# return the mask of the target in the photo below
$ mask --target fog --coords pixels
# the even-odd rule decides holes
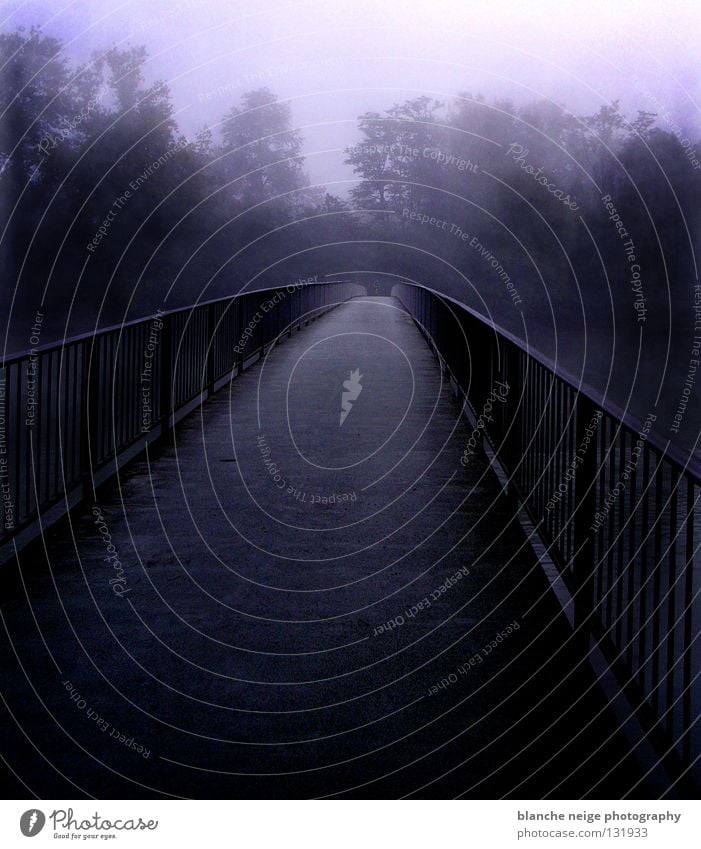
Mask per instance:
[[[6,3],[2,16],[2,75],[3,264],[12,287],[2,292],[6,345],[21,350],[37,309],[46,309],[45,339],[234,293],[306,279],[364,278],[390,295],[391,281],[406,280],[435,287],[513,333],[642,414],[661,397],[676,405],[694,353],[701,198],[701,127],[696,49],[701,10],[695,3],[542,2],[272,2],[256,5],[198,0],[46,3]],[[694,446],[699,432],[689,415],[684,440]],[[641,361],[640,373],[630,374],[631,357]]]
[[[335,193],[344,195],[353,172],[343,164],[342,149],[357,138],[356,119],[364,111],[381,109],[422,93],[444,101],[462,92],[512,100],[517,104],[548,98],[579,114],[594,112],[602,104],[620,97],[623,111],[644,109],[658,113],[661,125],[675,123],[696,138],[700,127],[698,62],[695,51],[701,20],[701,7],[691,0],[624,2],[563,3],[552,0],[478,2],[459,0],[419,3],[415,0],[303,2],[265,2],[260,5],[227,0],[96,0],[17,2],[2,4],[3,29],[35,25],[64,41],[66,54],[81,61],[111,46],[145,45],[150,56],[145,70],[151,80],[164,79],[171,89],[180,129],[190,135],[206,124],[215,129],[224,114],[249,89],[267,86],[281,99],[290,100],[296,126],[302,129],[311,181],[332,184]]]
[[[701,125],[699,79],[700,1],[563,0],[257,0],[15,0],[0,7],[0,552],[5,640],[8,769],[35,798],[174,796],[237,798],[437,798],[678,800],[701,774],[698,678],[701,612]],[[19,824],[27,837],[40,810],[30,807]]]

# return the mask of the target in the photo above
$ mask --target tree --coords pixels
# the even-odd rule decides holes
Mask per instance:
[[[38,28],[33,28],[27,33],[22,27],[14,34],[0,34],[0,61],[2,69],[0,76],[0,109],[2,113],[0,124],[0,160],[3,176],[9,171],[20,184],[33,174],[45,155],[41,143],[44,138],[61,127],[63,117],[70,113],[71,100],[69,87],[70,75],[66,61],[60,57],[61,45],[56,39],[44,36]]]
[[[242,107],[231,109],[222,122],[222,148],[225,155],[224,175],[230,180],[236,181],[232,188],[235,194],[245,206],[251,206],[304,187],[308,182],[303,170],[302,143],[301,135],[292,126],[292,118],[289,104],[281,103],[266,87],[244,94]]]
[[[352,165],[355,173],[362,179],[351,191],[351,196],[358,206],[368,209],[381,209],[407,207],[416,210],[421,208],[427,192],[419,187],[435,182],[437,169],[436,160],[431,158],[430,152],[443,146],[443,133],[436,125],[437,115],[443,104],[425,96],[394,105],[383,115],[370,111],[359,118],[359,128],[363,137],[360,143],[347,148],[346,164]]]

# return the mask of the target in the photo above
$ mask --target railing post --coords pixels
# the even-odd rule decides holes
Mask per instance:
[[[258,323],[257,331],[260,337],[259,353],[258,360],[263,359],[265,353],[267,325],[269,324],[268,314],[264,313],[263,317],[259,324]]]
[[[101,337],[96,336],[85,341],[83,348],[82,377],[81,432],[81,472],[83,500],[89,502],[94,501],[95,491],[93,470],[98,465],[99,453],[99,434],[98,421],[99,407],[97,394],[100,386],[99,374]],[[104,380],[105,391],[111,391],[111,380]]]
[[[216,335],[216,324],[215,303],[207,305],[206,322],[206,357],[205,378],[207,397],[211,396],[213,392],[215,379]]]
[[[518,488],[515,481],[516,470],[519,458],[523,456],[521,449],[521,426],[520,415],[522,399],[521,387],[518,382],[519,374],[519,351],[516,346],[507,342],[502,349],[502,361],[501,380],[508,388],[505,402],[500,406],[501,416],[499,437],[502,445],[502,452],[506,461],[504,465],[508,476],[507,485],[507,497],[514,512],[519,509],[520,503]]]
[[[285,299],[285,294],[283,291],[283,297],[281,301],[277,304],[275,312],[275,316],[276,320],[275,325],[275,336],[274,345],[277,346],[280,344],[280,338],[281,316]]]
[[[10,377],[11,367],[3,364],[1,368],[2,374],[2,379],[3,397],[2,401],[5,426],[3,434],[3,441],[5,444],[5,451],[11,443],[10,428],[9,424],[12,420],[10,409],[10,402],[11,384]],[[9,534],[7,533],[15,523],[20,521],[18,515],[9,514],[10,518],[15,520],[8,525],[7,518],[8,515],[4,509],[0,513],[0,543],[4,543]],[[9,463],[3,464],[5,470],[2,476],[7,478],[6,485],[11,487],[10,492],[12,492],[10,504],[13,504],[17,502],[16,494],[12,491],[13,484],[17,484],[13,478]],[[19,451],[17,451],[15,456],[19,456]]]
[[[171,426],[170,417],[173,410],[173,378],[171,366],[172,362],[173,340],[173,315],[164,315],[164,322],[162,330],[160,350],[159,398],[161,433],[161,441],[166,441],[170,435]]]
[[[243,296],[236,296],[234,307],[235,313],[235,319],[234,336],[238,345],[241,340],[244,327],[244,317]],[[245,347],[241,347],[239,351],[234,353],[236,354],[235,365],[237,372],[237,376],[243,372],[244,356]]]
[[[574,620],[575,634],[585,655],[589,653],[590,620],[594,613],[595,537],[596,488],[598,445],[600,429],[596,429],[582,456],[582,462],[578,465],[574,478],[574,551],[571,563],[571,586],[574,602]],[[575,446],[581,446],[587,429],[596,411],[595,405],[581,394],[576,399],[575,432]]]

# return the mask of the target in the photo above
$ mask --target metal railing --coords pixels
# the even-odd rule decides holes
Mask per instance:
[[[0,553],[21,534],[25,540],[38,532],[37,521],[51,507],[63,513],[116,471],[120,461],[142,451],[148,441],[162,439],[182,417],[273,344],[345,300],[365,293],[364,286],[342,282],[308,283],[242,294],[154,315],[8,356],[0,365]]]
[[[393,286],[393,295],[401,301],[464,396],[476,424],[475,438],[485,437],[508,479],[508,494],[527,511],[573,599],[575,633],[586,637],[582,647],[588,652],[594,639],[614,671],[617,681],[670,773],[683,782],[699,783],[701,639],[701,555],[700,466],[654,432],[655,414],[636,420],[548,360],[527,348],[521,341],[458,302],[425,287],[402,283]]]

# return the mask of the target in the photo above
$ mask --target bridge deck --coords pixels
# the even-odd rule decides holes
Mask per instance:
[[[477,451],[464,466],[459,462],[470,435],[456,400],[411,319],[389,298],[368,298],[345,303],[278,347],[179,425],[173,445],[134,463],[97,500],[49,532],[45,543],[25,552],[3,577],[3,652],[8,670],[3,685],[6,761],[26,784],[15,792],[56,798],[170,795],[187,797],[416,796],[619,797],[637,784],[636,769],[590,671],[575,663],[567,623],[483,455]],[[357,368],[360,374],[346,420],[340,425],[343,384]]]

